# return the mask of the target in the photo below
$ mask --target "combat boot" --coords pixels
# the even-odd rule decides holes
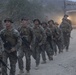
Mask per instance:
[[[57,54],[57,52],[55,52],[55,57]]]
[[[0,75],[1,75],[2,71],[1,67],[0,70]]]
[[[59,54],[64,52],[63,51],[63,50],[59,50]]]
[[[61,51],[59,51],[59,53],[60,55]]]
[[[26,71],[25,75],[30,75],[30,71]]]
[[[38,70],[39,68],[38,64],[35,68],[35,70]]]
[[[53,60],[53,56],[52,55],[49,59],[51,62]]]
[[[25,72],[23,70],[20,70],[18,75],[21,75]]]
[[[46,64],[46,60],[41,63],[42,64]]]
[[[66,49],[66,52],[68,52],[68,49]]]

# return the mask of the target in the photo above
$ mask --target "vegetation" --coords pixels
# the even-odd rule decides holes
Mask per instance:
[[[6,17],[10,17],[14,19],[14,20],[18,20],[23,17],[25,16],[26,17],[31,19],[38,18],[43,19],[45,15],[43,14],[48,13],[52,13],[57,11],[58,12],[63,11],[61,10],[62,6],[60,7],[59,3],[58,5],[56,1],[57,0],[47,0],[47,3],[46,0],[2,0],[0,3],[0,18],[2,19]],[[62,5],[61,2],[60,4]]]

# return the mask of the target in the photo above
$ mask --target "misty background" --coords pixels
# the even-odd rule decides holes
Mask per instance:
[[[14,21],[18,21],[19,20],[23,17],[26,16],[24,17],[28,18],[32,20],[36,18],[38,18],[43,21],[52,19],[56,21],[59,21],[57,20],[61,18],[59,17],[64,15],[64,0],[0,0],[0,19],[3,19],[7,17],[11,17]]]

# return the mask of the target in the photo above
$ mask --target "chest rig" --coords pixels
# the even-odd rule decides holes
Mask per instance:
[[[8,43],[7,42],[11,44],[11,46],[15,46],[17,44],[17,40],[18,38],[16,36],[14,31],[13,30],[11,31],[5,30],[3,34],[2,35],[2,39],[4,43]]]

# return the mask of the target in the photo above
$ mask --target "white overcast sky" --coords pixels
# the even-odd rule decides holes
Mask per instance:
[[[76,0],[69,0],[72,1],[76,1]]]

